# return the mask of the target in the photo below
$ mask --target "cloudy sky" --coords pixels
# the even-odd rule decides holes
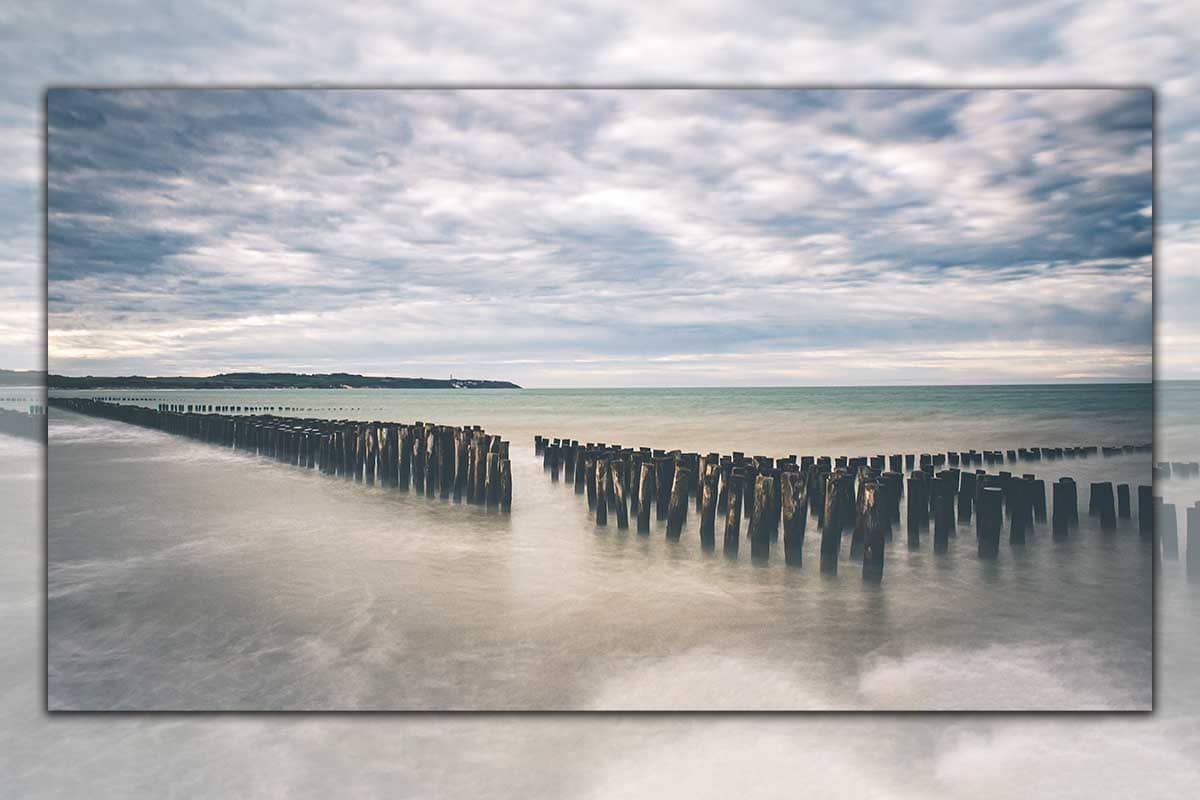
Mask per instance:
[[[1148,90],[801,91],[739,91],[52,91],[48,97],[48,249],[51,370],[71,374],[191,374],[233,370],[358,371],[375,374],[509,378],[530,386],[957,382],[1144,379],[1151,377],[1152,95]]]
[[[993,85],[1154,85],[1157,90],[1157,133],[1156,370],[1159,377],[1200,378],[1200,200],[1200,183],[1190,178],[1200,171],[1200,74],[1194,69],[1200,38],[1187,3],[1128,2],[1124,0],[946,3],[815,2],[782,8],[777,2],[705,2],[666,6],[621,2],[564,4],[550,13],[538,3],[413,2],[399,15],[384,2],[251,4],[164,0],[149,7],[107,0],[81,5],[51,2],[0,6],[0,344],[0,367],[36,368],[44,365],[42,185],[43,110],[48,85],[315,83],[423,84],[719,82],[728,83]]]

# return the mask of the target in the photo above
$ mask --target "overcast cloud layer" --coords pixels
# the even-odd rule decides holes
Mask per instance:
[[[42,365],[39,196],[42,93],[47,84],[115,82],[375,82],[490,82],[741,81],[814,83],[873,82],[1004,84],[1108,83],[1153,84],[1159,89],[1157,287],[1161,301],[1156,331],[1160,377],[1200,377],[1200,325],[1189,311],[1200,301],[1200,186],[1186,177],[1200,169],[1200,107],[1193,61],[1199,46],[1188,3],[1075,2],[1062,0],[1020,6],[1007,3],[953,4],[808,4],[803,12],[762,4],[712,2],[686,8],[652,8],[642,4],[570,5],[548,13],[540,4],[472,5],[468,3],[412,4],[400,15],[381,3],[268,5],[234,11],[218,4],[162,2],[149,9],[102,1],[82,7],[51,3],[11,5],[0,10],[0,215],[0,346],[5,367],[34,367]]]
[[[1033,4],[973,3],[968,11],[959,4],[809,3],[799,12],[770,3],[708,3],[660,9],[643,4],[572,4],[549,12],[540,4],[409,4],[401,15],[382,3],[293,3],[234,10],[221,4],[161,2],[146,8],[117,2],[13,4],[0,8],[0,241],[0,361],[4,367],[31,368],[43,365],[39,197],[43,91],[48,84],[255,82],[537,82],[702,81],[826,83],[1089,84],[1153,84],[1158,90],[1157,289],[1161,300],[1156,332],[1159,377],[1200,377],[1200,325],[1192,311],[1200,300],[1200,185],[1188,177],[1200,171],[1200,100],[1194,66],[1199,44],[1190,3],[1079,2],[1052,0]]]
[[[52,91],[48,99],[48,248],[51,369],[71,374],[174,374],[256,369],[510,378],[531,386],[942,382],[1149,379],[1151,370],[1152,93],[1133,89],[1094,91],[231,91]]]

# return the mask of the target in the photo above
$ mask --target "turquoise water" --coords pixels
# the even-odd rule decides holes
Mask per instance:
[[[435,421],[446,424],[478,424],[518,442],[530,442],[534,434],[671,449],[784,455],[791,452],[857,454],[935,451],[953,449],[1008,449],[1022,446],[1128,444],[1152,440],[1153,395],[1150,383],[1046,386],[740,388],[698,389],[463,390],[402,390],[130,391],[54,391],[54,395],[151,399],[135,401],[152,407],[159,402],[221,404],[287,409],[276,413],[331,418]]]

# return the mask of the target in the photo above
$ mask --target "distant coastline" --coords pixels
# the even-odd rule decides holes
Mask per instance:
[[[521,389],[520,385],[507,381],[482,380],[457,378],[441,379],[366,376],[348,373],[334,373],[320,374],[243,372],[201,376],[152,377],[138,376],[90,376],[76,377],[50,374],[46,384],[53,389],[338,389],[350,388],[379,389]]]
[[[7,387],[44,387],[46,382],[46,372],[38,370],[10,370],[0,368],[0,386]]]

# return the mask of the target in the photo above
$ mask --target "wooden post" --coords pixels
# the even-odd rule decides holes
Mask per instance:
[[[375,485],[376,471],[377,452],[378,446],[377,429],[374,424],[369,424],[365,426],[365,444],[364,465],[365,481],[368,486]]]
[[[456,461],[457,456],[456,439],[456,429],[447,427],[442,429],[440,437],[438,465],[439,469],[440,499],[449,500],[457,482]],[[501,458],[507,458],[506,454],[501,453]]]
[[[1164,560],[1177,561],[1179,557],[1177,507],[1173,504],[1159,502],[1153,509],[1152,516],[1157,517],[1161,527],[1160,537],[1161,541],[1161,555]]]
[[[853,477],[840,470],[830,473],[825,484],[824,523],[821,542],[821,572],[835,574],[837,570],[837,563],[840,556],[841,535],[844,525],[845,496],[853,497]]]
[[[488,457],[488,445],[486,435],[474,440],[474,457],[473,461],[474,471],[474,503],[480,505],[486,505],[486,476]]]
[[[782,518],[784,537],[785,563],[790,566],[802,566],[808,502],[807,497],[807,475],[802,472],[784,471],[779,476],[781,486]]]
[[[1130,488],[1129,484],[1122,483],[1117,485],[1117,494],[1118,516],[1124,519],[1131,519],[1131,503]]]
[[[437,482],[439,474],[438,464],[440,457],[440,443],[434,426],[430,425],[426,429],[425,471],[424,482],[425,495],[430,497],[434,496],[437,490]]]
[[[500,510],[505,513],[511,513],[512,495],[512,481],[510,460],[502,457],[499,461],[499,500]]]
[[[889,524],[887,511],[880,499],[880,484],[876,481],[869,481],[864,485],[863,500],[863,509],[866,519],[866,526],[863,547],[863,578],[868,581],[877,582],[881,580],[883,575],[886,536],[885,529]]]
[[[1034,479],[1031,486],[1032,511],[1033,517],[1037,522],[1046,522],[1047,518],[1046,487],[1044,479]]]
[[[978,500],[977,519],[978,557],[990,559],[998,556],[1000,532],[1003,524],[1003,491],[1000,487],[992,486],[985,486],[980,492]]]
[[[927,485],[923,477],[917,477],[920,473],[916,473],[907,479],[908,487],[908,498],[906,510],[906,516],[907,544],[910,550],[920,549],[920,531],[927,526],[928,516],[928,504],[925,496]]]
[[[1073,492],[1074,484],[1066,482],[1064,478],[1053,484],[1052,529],[1053,539],[1060,540],[1068,537],[1071,520],[1070,507],[1074,501]]]
[[[674,456],[667,454],[654,457],[657,468],[656,484],[658,492],[656,499],[656,518],[661,521],[667,520],[674,479],[675,463]]]
[[[597,500],[596,464],[597,460],[596,450],[588,449],[585,454],[585,484],[589,511],[596,510]]]
[[[454,483],[453,495],[456,502],[461,502],[467,492],[470,459],[469,454],[471,438],[472,434],[470,430],[464,430],[459,432],[455,442]],[[511,492],[511,473],[509,479],[509,489]]]
[[[573,472],[574,490],[577,495],[585,493],[587,484],[586,473],[587,467],[585,450],[581,447],[575,448],[575,462],[573,466]]]
[[[409,490],[411,483],[413,452],[413,438],[411,428],[406,425],[400,429],[399,438],[398,488],[405,493]]]
[[[638,534],[648,534],[650,529],[650,520],[651,498],[655,493],[655,483],[656,465],[651,461],[643,461],[640,466],[639,495],[641,499],[638,509]]]
[[[717,511],[719,468],[719,457],[715,458],[716,454],[709,454],[704,462],[704,473],[700,488],[700,537],[702,549],[707,552],[715,551],[715,520]]]
[[[608,480],[608,458],[600,457],[595,460],[594,475],[596,526],[607,526]]]
[[[418,493],[424,493],[425,488],[427,444],[424,426],[419,423],[414,426],[412,431],[413,445],[411,464],[413,489]]]
[[[751,544],[751,558],[757,560],[765,560],[769,557],[770,541],[770,524],[773,499],[775,478],[765,474],[759,474],[756,478],[752,513],[750,518],[749,533]]]
[[[1112,531],[1116,529],[1116,515],[1112,482],[1092,482],[1091,487],[1089,508],[1093,508],[1100,518],[1102,531]]]
[[[934,503],[934,553],[945,553],[948,548],[948,539],[955,533],[954,488],[948,479],[940,476],[933,481]]]
[[[823,529],[824,525],[825,495],[829,472],[818,465],[810,471],[808,484],[809,508],[814,517],[815,523],[818,528]]]
[[[1186,564],[1188,581],[1193,583],[1200,582],[1200,507],[1193,505],[1186,508],[1187,539]]]
[[[609,479],[613,488],[613,500],[616,513],[618,529],[623,530],[628,529],[628,509],[625,488],[626,481],[625,472],[626,462],[619,460],[614,460],[609,463]]]
[[[826,484],[825,498],[824,529],[840,537],[845,525],[849,520],[845,512],[847,507],[854,509],[854,477],[843,470],[838,470],[829,474]]]
[[[727,491],[728,499],[725,522],[723,546],[724,554],[728,557],[736,558],[738,553],[740,537],[740,524],[742,504],[743,480],[741,468],[734,468],[731,473]]]
[[[1031,507],[1031,499],[1029,495],[1029,481],[1022,479],[1012,479],[1009,486],[1010,530],[1009,545],[1024,545],[1026,541],[1026,534],[1027,522],[1030,516],[1028,512]]]
[[[963,471],[960,475],[959,481],[960,483],[958,495],[958,521],[968,523],[972,520],[973,504],[976,492],[977,475],[973,472]]]
[[[1154,504],[1151,485],[1138,485],[1139,534],[1143,538],[1151,538],[1154,530]]]
[[[685,520],[688,502],[688,491],[690,483],[690,469],[681,463],[673,466],[673,471],[667,519],[667,540],[676,541],[680,538],[683,524]]]
[[[500,462],[500,456],[498,452],[488,452],[486,456],[486,470],[484,480],[484,503],[487,508],[495,508],[499,505],[500,493],[500,482],[499,478]]]

